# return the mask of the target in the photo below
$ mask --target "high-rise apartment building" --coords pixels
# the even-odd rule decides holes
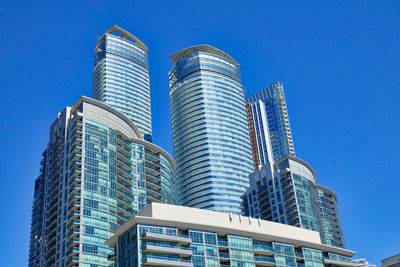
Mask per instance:
[[[171,56],[171,61],[176,65],[169,71],[171,116],[174,154],[174,158],[177,165],[176,174],[176,179],[178,202],[181,205],[226,212],[241,213],[241,196],[249,185],[248,175],[253,171],[248,128],[239,65],[231,56],[209,45],[200,45],[185,49]]]
[[[248,217],[186,207],[152,203],[141,211],[132,219],[116,231],[114,236],[106,242],[115,248],[116,253],[110,256],[110,260],[115,260],[120,267],[163,266],[186,267],[225,267],[229,266],[240,267],[259,267],[263,266],[302,267],[308,266],[323,267],[358,267],[351,261],[355,252],[342,248],[330,246],[322,243],[318,232]]]
[[[250,97],[246,100],[246,106],[253,156],[253,160],[255,169],[259,169],[261,165],[270,164],[288,155],[294,156],[295,155],[292,137],[284,92],[282,83],[276,82]]]
[[[137,38],[128,32],[116,26],[112,26],[98,41],[95,48],[95,55],[92,86],[92,97],[113,107],[120,111],[130,118],[137,126],[143,135],[145,140],[152,141],[151,103],[150,98],[150,84],[148,70],[148,48]]]
[[[400,267],[400,253],[398,254],[397,254],[388,258],[386,258],[381,261],[382,263],[382,267]]]
[[[243,210],[245,215],[272,221],[288,224],[320,232],[322,243],[344,248],[345,244],[337,208],[337,197],[332,191],[325,187],[316,184],[316,175],[311,166],[304,161],[294,156],[294,147],[290,127],[283,87],[282,83],[276,82],[247,99],[246,108],[255,170],[250,176],[250,186],[243,196]]]
[[[291,156],[287,156],[275,162],[272,166],[268,164],[263,166],[250,175],[250,186],[243,198],[244,210],[244,215],[262,219],[291,225],[320,232],[322,243],[339,247],[345,247],[344,239],[337,207],[337,198],[334,192],[327,188],[316,184],[316,175],[312,167],[304,161],[298,158]]]
[[[161,148],[144,140],[139,129],[130,118],[119,111],[103,103],[87,97],[81,97],[73,107],[66,107],[51,126],[48,145],[43,154],[39,176],[35,182],[31,229],[29,260],[29,266],[72,266],[91,267],[109,266],[108,255],[113,250],[104,243],[118,227],[122,225],[141,209],[151,202],[161,202],[174,204],[175,200],[173,171],[175,166],[173,159]]]

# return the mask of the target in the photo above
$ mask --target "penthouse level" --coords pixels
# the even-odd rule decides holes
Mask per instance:
[[[297,266],[301,267],[310,266],[357,266],[352,261],[353,251],[328,245],[322,243],[319,232],[313,231],[278,223],[237,215],[193,208],[159,203],[151,203],[116,231],[106,244],[115,248],[115,254],[109,255],[109,260],[114,260],[119,267],[142,266],[179,266],[183,267],[212,266],[241,266],[245,267],[268,266]]]

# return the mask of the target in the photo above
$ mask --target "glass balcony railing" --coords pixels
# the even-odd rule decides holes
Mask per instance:
[[[174,244],[161,243],[153,242],[146,242],[145,245],[150,245],[155,246],[168,248],[172,248],[179,249],[187,251],[191,251],[191,249],[187,247],[179,247]]]
[[[148,259],[158,259],[170,261],[175,261],[187,263],[192,263],[190,262],[192,261],[179,258],[165,256],[155,255],[144,255],[143,258],[146,263]]]
[[[227,246],[229,246],[227,241],[218,241],[218,245],[221,246],[229,247]]]
[[[229,253],[225,253],[221,252],[219,254],[220,259],[221,258],[229,259],[230,257]]]
[[[253,245],[253,250],[258,251],[263,251],[274,252],[274,248],[266,245]]]
[[[275,259],[273,258],[266,257],[256,256],[255,258],[255,262],[263,262],[276,263]]]

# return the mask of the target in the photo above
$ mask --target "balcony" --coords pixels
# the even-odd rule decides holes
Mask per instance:
[[[67,243],[67,247],[69,247],[79,245],[80,239],[75,237],[75,238],[70,239]]]
[[[159,158],[160,156],[148,150],[145,150],[145,154],[146,156],[149,155],[153,157],[154,159],[159,160]]]
[[[72,185],[74,186],[70,187],[69,192],[70,196],[72,193],[78,193],[80,191],[81,187],[79,184],[75,184],[77,185]]]
[[[79,236],[80,232],[80,229],[78,228],[74,228],[74,229],[68,232],[68,238],[72,237],[76,237]]]
[[[72,266],[72,264],[75,264],[79,262],[79,257],[72,257],[72,258],[66,261],[66,265],[68,266]]]
[[[76,144],[70,148],[70,153],[73,154],[75,152],[80,152],[82,149],[82,145],[78,143]]]
[[[143,264],[145,265],[160,266],[164,266],[183,267],[193,267],[193,263],[189,260],[186,260],[178,258],[163,256],[145,255],[143,258]]]
[[[269,255],[273,255],[274,253],[274,248],[271,247],[266,245],[254,245],[253,247],[254,253],[258,254]]]
[[[303,253],[299,252],[296,252],[295,254],[296,258],[303,259],[304,258]]]
[[[121,169],[122,168],[117,167],[117,178],[120,182],[121,181],[127,185],[131,185],[131,178],[128,177],[131,176],[132,178],[132,173],[126,171]]]
[[[78,219],[76,219],[74,220],[69,223],[67,228],[68,230],[72,227],[76,227],[80,225],[80,220]]]
[[[160,176],[158,176],[149,172],[146,171],[145,174],[146,174],[146,178],[150,178],[149,177],[157,181],[157,182],[160,181]]]
[[[282,184],[282,189],[285,190],[288,186],[292,186],[293,185],[292,180],[290,180],[286,183]]]
[[[293,193],[291,194],[287,194],[289,195],[284,196],[284,201],[287,202],[292,202],[290,201],[295,199],[295,194]]]
[[[77,158],[82,156],[82,153],[78,151],[78,152],[73,153],[70,157],[70,161],[72,161],[76,159],[77,159]]]
[[[127,221],[131,220],[129,219],[131,218],[127,216],[120,212],[117,213],[117,217],[119,217],[125,219]]]
[[[218,246],[221,247],[229,247],[229,245],[227,241],[218,241]]]
[[[110,252],[112,253],[108,254],[108,261],[116,261],[117,260],[117,256],[116,256],[115,252]]]
[[[71,221],[73,219],[77,219],[80,215],[81,214],[79,210],[74,210],[74,211],[73,213],[69,215],[68,220]]]
[[[67,257],[70,256],[76,256],[79,252],[79,247],[75,247],[71,248],[71,249],[67,251]]]
[[[185,256],[192,256],[193,254],[190,248],[178,247],[175,245],[169,245],[153,242],[147,242],[144,246],[143,252],[147,252],[160,253],[165,253],[178,255]]]
[[[230,257],[229,253],[220,252],[219,255],[220,258],[223,259],[230,259]]]
[[[121,168],[126,169],[130,169],[128,170],[132,169],[132,164],[129,162],[124,161],[126,160],[122,160],[119,158],[117,158],[117,165]]]
[[[117,196],[120,197],[124,197],[128,199],[129,200],[124,200],[130,202],[134,201],[132,200],[134,197],[135,196],[131,195],[123,190],[118,188],[117,191]]]
[[[275,266],[276,264],[275,259],[273,258],[257,256],[255,257],[255,261],[258,267],[259,266]]]
[[[81,202],[77,201],[75,202],[71,205],[69,207],[68,211],[71,212],[73,210],[79,209],[81,206]]]
[[[129,186],[122,182],[118,181],[117,184],[117,188],[121,188],[129,192],[126,193],[131,194],[132,194],[132,190],[130,186],[129,184]]]
[[[293,215],[287,217],[287,219],[289,223],[293,221],[294,220],[299,219],[299,217],[298,213],[294,213]]]
[[[289,188],[283,191],[283,195],[286,196],[287,194],[294,193],[294,188],[292,187]]]
[[[168,241],[177,242],[183,244],[190,244],[192,241],[192,239],[187,236],[175,235],[173,235],[158,233],[145,232],[142,237],[145,240],[151,240],[164,241]]]
[[[325,258],[324,260],[324,264],[329,265],[339,266],[348,267],[354,267],[358,266],[357,264],[352,262],[350,258],[349,261],[345,260],[341,260],[337,258]]]
[[[160,190],[161,188],[161,183],[150,180],[147,180],[146,178],[146,189],[149,185],[149,187],[152,187],[156,189],[156,190]]]
[[[146,188],[146,192],[148,195],[152,195],[156,196],[161,197],[162,195],[160,191],[150,187],[148,187]]]
[[[285,201],[285,206],[287,209],[291,207],[292,207],[292,206],[297,204],[295,200],[291,200],[293,201]]]
[[[145,165],[146,170],[150,170],[151,171],[156,173],[154,174],[160,174],[160,170],[157,168],[155,168],[147,164],[145,164]]]
[[[162,201],[161,197],[159,197],[152,195],[149,194],[145,197],[149,200],[147,201],[154,202],[162,202]]]
[[[69,197],[69,201],[70,205],[72,201],[73,202],[80,200],[81,196],[81,195],[80,193],[76,193],[72,195]]]
[[[69,168],[72,169],[74,167],[81,167],[82,163],[83,162],[79,159],[77,159],[73,160],[69,165]]]

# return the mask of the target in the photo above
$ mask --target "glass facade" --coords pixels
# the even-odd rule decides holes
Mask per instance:
[[[285,156],[290,155],[294,156],[295,155],[293,142],[290,127],[283,86],[280,82],[276,82],[247,99],[246,104],[248,121],[252,146],[254,165],[256,169],[263,165],[275,162]]]
[[[169,72],[171,117],[174,152],[174,157],[177,165],[176,174],[178,203],[182,205],[225,212],[240,213],[242,201],[240,197],[248,186],[248,174],[253,170],[252,165],[251,152],[244,100],[238,63],[224,52],[207,45],[202,45],[183,50],[170,57],[175,65]]]
[[[330,190],[315,183],[315,174],[312,168],[305,162],[297,158],[291,156],[287,156],[276,162],[271,170],[269,165],[265,165],[259,170],[250,175],[250,187],[243,196],[244,210],[244,215],[287,224],[319,232],[323,243],[326,244],[339,247],[345,247],[344,240],[337,208],[337,199],[335,194]]]
[[[150,98],[150,86],[148,70],[148,49],[142,42],[132,35],[119,27],[114,26],[98,40],[95,49],[95,66],[93,72],[93,76],[92,95],[94,99],[101,101],[115,108],[123,113],[127,116],[136,124],[140,131],[144,136],[145,140],[152,141],[151,105]]]
[[[82,97],[74,107],[66,109],[52,125],[49,144],[43,155],[41,173],[35,182],[35,193],[33,205],[31,239],[29,266],[72,266],[93,267],[108,266],[113,263],[108,260],[108,255],[114,250],[104,243],[117,228],[126,222],[141,209],[151,202],[175,203],[174,181],[173,170],[175,166],[171,157],[159,147],[142,139],[139,130],[127,116],[104,104],[93,99]]]
[[[109,257],[118,262],[119,267],[153,266],[214,267],[247,267],[270,266],[307,267],[342,266],[352,266],[352,257],[308,247],[305,245],[284,243],[271,240],[264,240],[227,233],[223,235],[202,230],[190,229],[181,229],[176,227],[157,225],[138,224],[125,231],[119,236],[116,245],[117,255],[113,254]],[[335,265],[325,260],[336,260]]]

